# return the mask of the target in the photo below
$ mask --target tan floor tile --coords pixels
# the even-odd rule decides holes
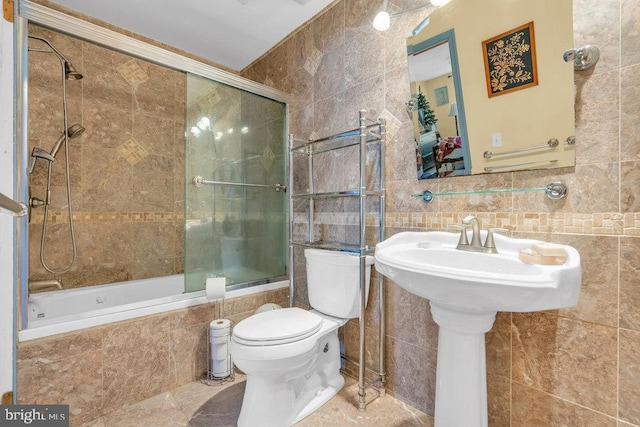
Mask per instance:
[[[98,419],[84,424],[83,423],[81,427],[106,427],[104,423],[104,418],[102,417]]]
[[[209,427],[235,427],[241,408],[246,378],[242,375],[237,375],[235,381],[226,384],[209,386],[198,382],[194,382],[114,412],[85,427],[153,426],[158,427],[172,426]],[[354,379],[347,378],[345,387],[333,398],[315,412],[297,424],[296,427],[340,427],[348,425],[373,426],[377,427],[386,426],[402,427],[419,426],[433,427],[433,422],[431,418],[406,404],[388,395],[375,400],[375,391],[367,390],[367,410],[362,412],[357,409],[358,384]]]
[[[192,382],[176,389],[171,392],[183,412],[188,418],[201,417],[205,414],[213,412],[221,407],[222,402],[230,399],[239,400],[241,405],[243,396],[245,379],[245,375],[236,375],[235,381],[226,383],[221,385],[206,385],[200,382]]]
[[[354,380],[347,378],[346,385],[337,395],[315,412],[298,423],[295,427],[340,427],[348,425],[377,426],[422,426],[433,427],[433,422],[431,418],[398,400],[388,395],[381,398],[375,399],[375,391],[367,390],[367,411],[358,411],[357,406],[358,383]]]
[[[166,392],[135,404],[113,412],[103,417],[104,427],[129,427],[152,426],[157,427],[180,426],[185,426],[189,425],[189,420],[182,411],[173,396],[170,392]]]

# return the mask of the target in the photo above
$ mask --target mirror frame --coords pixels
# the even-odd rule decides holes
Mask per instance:
[[[441,44],[448,43],[451,62],[451,71],[455,90],[456,102],[458,109],[458,125],[462,141],[463,161],[465,168],[466,174],[456,176],[464,176],[471,175],[471,156],[468,137],[462,88],[454,29],[449,29],[435,36],[414,45],[409,43],[407,46],[407,56],[415,56]]]

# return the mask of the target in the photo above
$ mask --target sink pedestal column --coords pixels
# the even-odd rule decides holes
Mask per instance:
[[[485,334],[491,329],[495,319],[496,311],[482,312],[465,311],[461,309],[430,301],[431,310],[434,320],[439,326],[435,407],[435,427],[488,427],[486,373]]]

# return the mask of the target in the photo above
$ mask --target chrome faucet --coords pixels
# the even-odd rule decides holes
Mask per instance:
[[[453,226],[461,230],[461,236],[456,249],[460,250],[478,252],[495,254],[498,253],[495,245],[494,232],[508,232],[508,230],[501,228],[488,228],[487,235],[483,245],[481,238],[480,224],[478,219],[474,216],[470,215],[462,219],[462,225]],[[471,242],[468,241],[466,231],[469,224],[472,228],[472,235]]]
[[[462,223],[466,226],[471,224],[472,228],[472,237],[471,241],[469,245],[475,248],[481,248],[482,246],[480,234],[480,227],[478,219],[474,216],[468,216],[462,219]]]

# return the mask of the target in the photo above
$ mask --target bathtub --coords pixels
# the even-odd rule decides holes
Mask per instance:
[[[170,276],[79,288],[37,293],[29,296],[28,305],[28,328],[19,332],[19,341],[25,341],[62,333],[74,331],[115,322],[208,303],[204,290],[184,293],[184,274]],[[290,286],[288,280],[264,284],[227,291],[224,298],[232,298]]]

